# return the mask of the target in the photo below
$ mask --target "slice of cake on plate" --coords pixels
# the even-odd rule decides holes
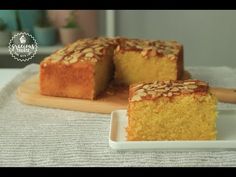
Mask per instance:
[[[196,80],[187,80],[185,81],[163,81],[148,83],[144,83],[134,84],[130,86],[129,95],[128,116],[127,139],[131,141],[150,140],[216,140],[216,133],[217,101],[216,97],[209,92],[208,84],[202,81]]]

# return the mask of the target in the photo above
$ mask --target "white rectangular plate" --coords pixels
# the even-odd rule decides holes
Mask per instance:
[[[203,141],[126,141],[126,133],[125,129],[127,126],[127,120],[126,110],[117,110],[112,112],[111,116],[111,120],[109,138],[109,144],[111,148],[118,150],[172,150],[177,151],[185,150],[183,151],[190,150],[213,150],[232,149],[236,150],[236,110],[223,110],[219,111],[217,122],[217,129],[218,133],[217,136],[217,140]]]

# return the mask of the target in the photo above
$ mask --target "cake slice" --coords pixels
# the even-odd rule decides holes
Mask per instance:
[[[162,40],[154,41],[147,40],[131,39],[121,38],[117,39],[119,44],[115,50],[114,55],[115,73],[115,77],[116,83],[123,85],[128,85],[133,84],[139,82],[148,82],[168,80],[175,80],[182,79],[183,71],[183,46],[179,43],[175,41],[160,41]]]
[[[48,57],[43,60],[40,64],[40,92],[44,95],[64,97],[78,98],[85,99],[95,99],[108,85],[113,76],[113,53],[115,45],[112,41],[105,38],[96,38],[92,39],[83,39],[79,40],[72,44],[67,46]]]
[[[163,81],[148,83],[144,83],[134,84],[130,86],[129,94],[128,117],[127,139],[131,141],[142,140],[216,140],[216,120],[217,114],[216,109],[217,101],[216,97],[209,92],[208,84],[202,81],[196,80],[186,80],[184,81]]]

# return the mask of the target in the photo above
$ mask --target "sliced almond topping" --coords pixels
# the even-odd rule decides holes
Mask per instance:
[[[147,95],[147,93],[143,92],[138,92],[138,95],[142,97]]]
[[[76,58],[72,58],[74,59],[68,60],[70,61],[68,62],[72,64],[77,62],[79,60]]]
[[[67,61],[63,60],[62,63],[66,65],[69,65],[70,64],[69,61]]]
[[[137,50],[138,49],[142,49],[143,48],[139,45],[136,45]]]
[[[184,85],[181,83],[174,83],[171,85],[175,86],[179,86],[182,87]]]
[[[94,49],[96,50],[94,51],[100,51],[104,49],[104,47],[99,47]]]
[[[162,96],[162,93],[157,93],[156,95],[157,97]]]
[[[65,57],[65,58],[63,59],[67,61],[71,59],[71,57]]]
[[[162,81],[166,84],[170,84],[170,81]]]
[[[178,88],[182,90],[187,88],[188,87],[178,86]]]
[[[156,49],[154,48],[150,51],[149,55],[152,57],[156,56],[157,54]]]
[[[198,82],[197,81],[197,85],[207,86],[208,84],[204,82],[200,82],[202,81]]]
[[[180,95],[180,92],[173,92],[173,95]]]
[[[57,54],[62,55],[66,54],[65,53],[64,49],[60,49],[62,50],[59,50],[55,53]]]
[[[145,92],[145,90],[144,89],[140,89],[135,92]]]
[[[134,43],[130,41],[126,41],[126,44],[131,47],[134,46]]]
[[[171,54],[168,54],[167,57],[171,60],[175,60],[176,59],[175,55]]]
[[[168,92],[167,96],[170,97],[173,95],[172,92]]]
[[[192,81],[186,81],[182,84],[187,85],[196,84],[196,82]]]
[[[162,54],[164,51],[160,49],[159,49],[156,51],[160,54]]]
[[[156,92],[154,91],[148,91],[148,94],[152,95],[156,95]]]
[[[95,63],[95,62],[99,61],[95,58],[92,58],[90,61]]]
[[[158,82],[159,81],[154,81],[155,86]]]
[[[168,87],[163,88],[166,90],[164,91],[169,91],[171,89]]]
[[[84,53],[80,53],[76,55],[77,58],[80,58],[83,54]],[[74,57],[75,57],[76,56],[74,56]]]
[[[140,91],[136,89],[138,89],[142,87],[144,85],[142,84],[138,84],[132,87],[132,88],[136,90],[138,91]],[[144,90],[145,89],[140,89],[140,90]]]
[[[87,48],[83,50],[82,53],[89,53],[93,51],[93,49],[91,48]]]
[[[198,87],[195,85],[188,85],[188,87],[187,85],[188,89],[196,89]]]
[[[175,60],[177,58],[174,56],[169,59],[171,60]]]
[[[63,57],[59,55],[54,54],[56,55],[52,55],[51,58],[51,60],[59,60]]]
[[[145,89],[149,88],[149,85],[144,85],[143,88]]]
[[[132,101],[140,101],[141,99],[142,98],[138,95],[134,95],[131,100]]]
[[[179,88],[175,87],[174,87],[170,90],[173,92],[178,92],[179,90]]]
[[[91,52],[88,53],[87,54],[86,52],[85,57],[91,58],[95,55]]]
[[[143,50],[141,53],[141,54],[143,57],[147,56],[148,52],[148,50]]]
[[[56,63],[60,60],[51,60],[51,63]]]
[[[166,90],[164,89],[158,89],[155,91],[160,92],[166,92]]]
[[[95,49],[95,51],[98,47],[102,47],[98,44],[96,44],[91,47]]]
[[[95,51],[95,54],[98,55],[102,55],[103,53],[99,51]]]
[[[156,87],[160,89],[161,88],[165,88],[167,86],[165,85],[159,85]]]
[[[167,94],[163,93],[163,96],[165,97],[169,96]]]
[[[118,45],[115,50],[117,52],[121,51],[120,50],[120,45]]]

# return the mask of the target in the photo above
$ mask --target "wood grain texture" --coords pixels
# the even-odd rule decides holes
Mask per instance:
[[[39,91],[39,78],[38,74],[33,76],[24,82],[18,88],[16,92],[16,93],[18,100],[26,104],[54,108],[58,108],[62,109],[80,111],[84,112],[107,113],[111,113],[113,110],[118,109],[125,109],[127,104],[128,93],[127,90],[120,92],[116,93],[113,95],[106,94],[101,96],[96,100],[75,99],[73,98],[56,97],[48,96],[41,95]]]
[[[236,104],[236,89],[231,88],[230,90],[230,88],[226,88],[214,87],[215,88],[211,87],[210,90],[211,93],[215,95],[216,95],[216,96],[220,102],[222,102]]]
[[[31,105],[53,108],[78,111],[86,112],[101,113],[110,114],[113,110],[120,109],[125,109],[127,108],[128,100],[128,89],[124,89],[112,90],[112,92],[107,91],[107,92],[103,94],[95,100],[91,100],[79,99],[59,97],[45,96],[40,94],[39,89],[39,75],[37,74],[38,75],[34,75],[20,85],[17,89],[16,93],[17,99],[23,103]],[[187,79],[191,77],[190,73],[186,71],[184,76],[183,79]]]

